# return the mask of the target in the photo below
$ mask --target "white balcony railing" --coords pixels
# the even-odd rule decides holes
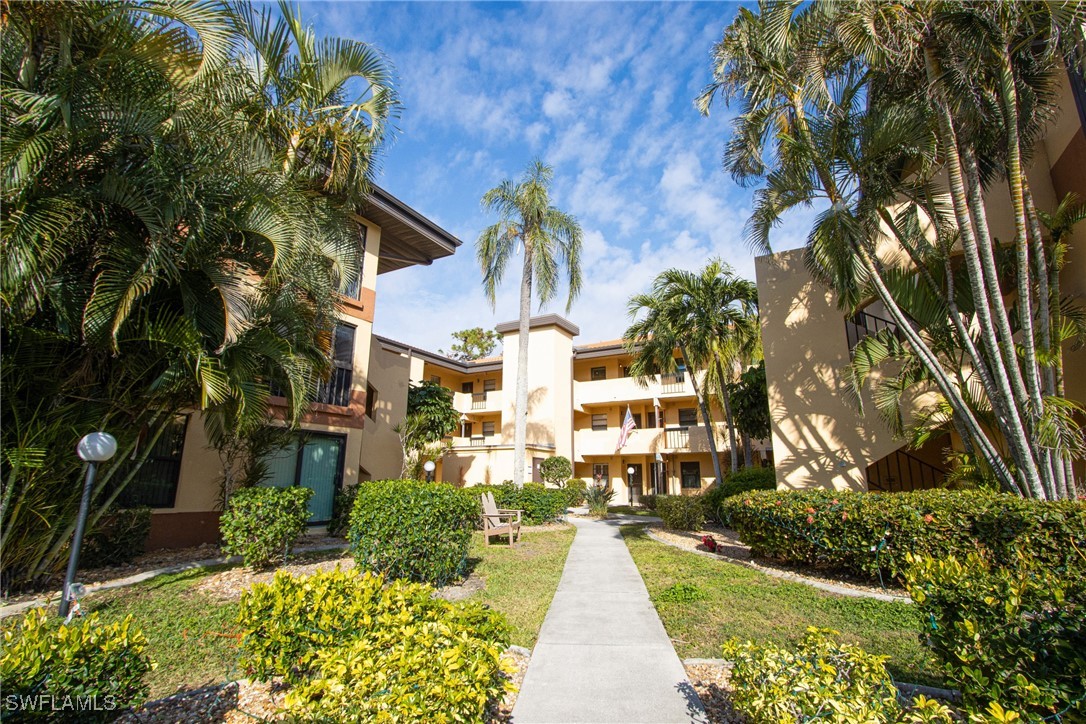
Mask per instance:
[[[483,412],[496,412],[501,410],[503,397],[501,389],[492,391],[473,393],[455,392],[453,398],[454,408],[460,413]]]
[[[588,381],[574,381],[573,386],[574,405],[578,407],[607,405],[640,401],[650,401],[655,398],[668,399],[695,395],[689,373],[679,373],[648,377],[646,387],[639,384],[637,378],[618,378]]]

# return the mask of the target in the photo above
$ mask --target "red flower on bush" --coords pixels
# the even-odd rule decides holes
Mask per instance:
[[[841,516],[842,521],[844,521],[848,519],[848,515],[847,511],[843,512],[842,513],[842,518]]]
[[[805,511],[809,514],[813,514],[817,511],[812,507],[808,507]]]
[[[923,519],[925,523],[931,523],[935,520],[932,514],[926,514]]]
[[[815,519],[814,518],[814,517],[810,515],[807,517],[807,521],[809,524],[813,524]]]
[[[702,537],[702,543],[705,548],[711,552],[715,552],[718,548],[718,544],[715,540],[711,535],[706,535]]]

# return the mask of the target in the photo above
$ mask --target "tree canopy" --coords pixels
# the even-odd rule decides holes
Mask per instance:
[[[485,329],[481,327],[475,327],[454,332],[450,335],[457,341],[451,347],[448,356],[463,361],[470,361],[490,356],[500,341],[501,337],[496,331]],[[445,354],[443,350],[438,351]]]

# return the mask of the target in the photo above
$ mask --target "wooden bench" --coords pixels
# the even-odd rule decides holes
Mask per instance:
[[[515,539],[519,540],[522,510],[498,509],[492,494],[488,492],[482,495],[483,521],[483,529],[485,545],[489,545],[490,537],[504,534],[509,536],[509,544],[511,548]]]

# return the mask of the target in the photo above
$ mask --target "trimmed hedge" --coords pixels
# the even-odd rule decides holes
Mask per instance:
[[[1086,581],[1086,559],[1077,551],[1086,550],[1086,503],[1079,501],[1037,502],[1006,494],[977,491],[932,490],[886,494],[815,490],[787,492],[757,491],[725,499],[722,508],[743,542],[751,546],[753,554],[796,564],[816,565],[875,580],[881,577],[902,580],[909,554],[940,559],[955,556],[962,560],[970,553],[979,553],[995,566],[1015,567],[1020,551],[1032,557],[1037,564],[1079,587]]]
[[[124,708],[139,706],[150,691],[144,677],[154,667],[147,653],[148,642],[129,616],[119,622],[103,625],[96,611],[67,625],[49,622],[43,609],[29,611],[18,628],[5,630],[3,634],[3,654],[0,658],[0,679],[4,687],[3,695],[17,702],[24,697],[32,701],[41,696],[43,709],[6,712],[4,718],[81,722],[105,722],[115,720]],[[52,711],[53,703],[59,705],[67,699],[72,702],[92,700],[98,708],[81,710],[73,708]]]
[[[246,567],[263,568],[278,560],[284,561],[297,540],[305,530],[310,514],[306,505],[314,490],[303,487],[278,488],[273,487],[253,487],[240,490],[232,495],[220,520],[220,530],[223,540],[223,551],[230,555],[242,555]]]
[[[434,597],[433,587],[401,580],[388,582],[382,575],[336,570],[295,577],[280,571],[270,584],[256,584],[242,595],[238,618],[243,630],[241,666],[247,675],[262,681],[281,675],[292,685],[285,702],[288,713],[301,721],[484,721],[488,706],[501,699],[507,687],[500,657],[510,638],[504,616],[476,602],[450,602]]]
[[[656,497],[656,511],[666,528],[677,530],[699,530],[704,526],[705,518],[705,507],[701,495],[685,496],[665,496],[661,495]]]
[[[547,488],[541,483],[526,483],[519,488],[509,480],[498,486],[473,486],[462,489],[471,496],[478,510],[480,497],[486,492],[492,492],[497,508],[523,510],[522,521],[524,525],[537,525],[555,520],[564,514],[568,505],[568,493],[563,489]]]
[[[584,504],[587,489],[587,485],[583,479],[570,479],[565,482],[563,489],[567,497],[567,507],[578,506]]]
[[[349,531],[350,515],[353,509],[359,484],[355,484],[349,487],[337,490],[333,499],[333,508],[332,517],[327,526],[328,536],[346,538]]]
[[[1030,720],[1052,717],[1060,711],[1068,722],[1086,718],[1086,591],[1063,582],[1060,576],[1038,566],[1026,550],[1014,568],[995,567],[977,553],[940,560],[912,557],[906,575],[907,587],[926,624],[922,637],[963,693],[966,705],[978,712],[994,701]]]
[[[359,569],[387,574],[391,578],[402,578],[442,586],[462,576],[465,570],[471,535],[481,514],[478,498],[473,499],[447,483],[406,480],[386,480],[359,484],[350,520],[349,541]]]
[[[774,468],[750,467],[741,469],[726,476],[722,485],[712,485],[702,493],[706,516],[711,521],[729,525],[730,521],[722,509],[723,501],[731,496],[755,490],[776,490],[776,475]]]

